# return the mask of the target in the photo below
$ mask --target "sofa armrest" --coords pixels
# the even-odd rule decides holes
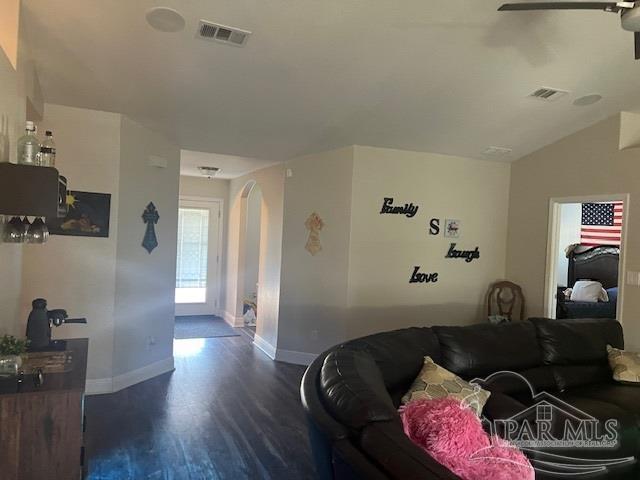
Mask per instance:
[[[382,471],[348,440],[344,439],[336,441],[333,445],[332,460],[333,476],[332,478],[336,480],[389,480],[389,477]]]
[[[360,447],[366,455],[382,469],[386,472],[390,479],[399,480],[423,480],[427,479],[442,480],[461,480],[458,476],[436,461],[406,436],[399,421],[385,421],[381,422],[372,422],[363,429],[360,438]]]
[[[337,477],[334,473],[333,455],[332,450],[336,442],[349,437],[349,431],[327,412],[319,396],[319,380],[320,370],[327,353],[321,355],[309,366],[302,379],[300,391],[303,408],[306,412],[310,442],[315,464],[316,476],[317,480],[332,480]]]
[[[343,347],[339,347],[328,354],[323,363],[320,373],[320,397],[327,410],[335,419],[348,428],[358,431],[371,422],[386,421],[399,418],[397,411],[387,390],[380,370],[371,355],[366,352]]]
[[[328,438],[332,440],[349,437],[349,432],[347,428],[330,415],[320,397],[320,393],[319,380],[321,367],[327,355],[322,353],[308,368],[302,378],[300,390],[302,404],[310,419],[317,427],[321,431],[326,434]]]

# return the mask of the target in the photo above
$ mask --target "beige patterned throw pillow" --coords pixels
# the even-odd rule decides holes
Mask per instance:
[[[609,363],[613,371],[613,379],[619,382],[636,383],[640,383],[640,353],[628,352],[615,348],[610,345],[607,345],[607,350]]]
[[[490,392],[484,390],[479,386],[465,381],[453,373],[434,363],[432,359],[427,356],[424,360],[423,368],[407,393],[402,397],[401,401],[403,405],[411,401],[419,399],[437,399],[447,397],[451,397],[459,400],[468,406],[480,417],[483,407],[490,395]]]

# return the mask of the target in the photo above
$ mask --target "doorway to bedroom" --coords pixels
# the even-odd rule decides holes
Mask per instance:
[[[624,283],[624,252],[627,215],[628,195],[557,198],[551,199],[545,294],[545,316],[556,319],[611,318],[621,321]]]

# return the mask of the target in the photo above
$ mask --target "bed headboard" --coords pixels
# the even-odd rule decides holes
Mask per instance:
[[[618,286],[618,279],[619,257],[620,250],[618,247],[608,246],[589,247],[577,246],[568,256],[568,282],[571,287],[579,280],[593,280],[601,282],[606,290]]]

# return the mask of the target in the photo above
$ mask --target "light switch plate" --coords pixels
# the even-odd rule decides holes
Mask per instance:
[[[152,155],[148,157],[148,166],[152,167],[161,168],[167,168],[168,164],[167,159],[159,156]]]

